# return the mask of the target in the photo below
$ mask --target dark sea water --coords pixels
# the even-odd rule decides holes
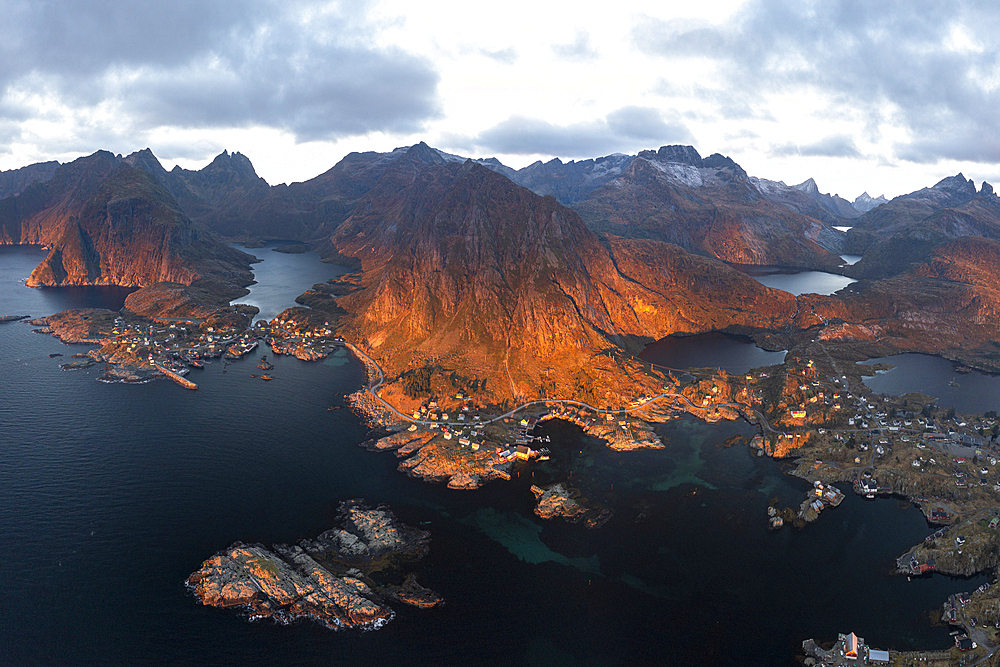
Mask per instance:
[[[768,266],[732,265],[737,269],[749,275],[765,286],[786,291],[796,296],[809,293],[827,295],[834,293],[856,281],[850,278],[836,274],[819,271],[797,271]],[[846,258],[851,256],[845,256],[845,262],[852,263]]]
[[[931,616],[950,592],[973,589],[985,579],[958,581],[939,576],[911,581],[888,574],[895,557],[931,531],[917,510],[887,499],[864,501],[853,496],[802,531],[766,532],[766,505],[773,495],[789,506],[799,502],[807,485],[782,473],[781,463],[751,456],[747,447],[721,447],[731,435],[753,435],[743,422],[710,426],[689,418],[661,425],[666,450],[613,453],[565,422],[546,422],[554,459],[475,492],[453,491],[401,475],[394,456],[360,449],[368,431],[349,410],[326,411],[365,381],[362,365],[346,355],[315,363],[277,356],[271,384],[252,380],[255,358],[191,371],[199,391],[187,391],[166,380],[135,386],[99,383],[99,370],[64,372],[50,353],[70,354],[87,346],[66,346],[20,322],[0,327],[0,664],[23,665],[714,665],[725,664],[790,665],[803,639],[834,640],[838,632],[856,631],[877,648],[947,647],[947,628],[931,625]],[[333,632],[308,623],[285,627],[266,622],[249,623],[234,612],[200,606],[182,584],[203,560],[235,541],[274,543],[312,537],[332,526],[338,502],[353,496],[391,505],[399,517],[432,531],[432,553],[416,567],[421,583],[442,593],[448,604],[433,610],[404,609],[382,630]],[[125,296],[110,289],[52,295],[17,284],[37,262],[36,250],[0,249],[0,314],[43,315],[69,305],[119,306]],[[598,531],[535,518],[529,484],[567,480],[616,514]]]
[[[877,392],[898,396],[913,392],[917,392],[936,397],[940,408],[953,408],[962,413],[981,413],[992,410],[1000,411],[1000,376],[975,372],[960,374],[955,371],[956,364],[937,356],[909,353],[881,358],[869,359],[865,364],[888,363],[895,366],[892,370],[879,372],[876,376],[864,378],[864,383]],[[953,381],[959,386],[951,386]]]

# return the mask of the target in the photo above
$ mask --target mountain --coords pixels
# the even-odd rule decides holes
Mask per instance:
[[[852,203],[836,194],[826,194],[820,192],[818,186],[812,177],[802,183],[790,187],[805,194],[825,211],[843,219],[850,219],[858,217],[860,213]]]
[[[580,216],[551,197],[542,197],[477,163],[428,164],[411,155],[391,167],[331,236],[330,243],[345,255],[359,259],[363,270],[358,291],[337,300],[348,313],[339,324],[345,336],[369,350],[391,373],[403,373],[425,364],[442,364],[491,380],[499,395],[530,395],[546,385],[571,386],[610,349],[638,349],[637,340],[733,326],[769,327],[789,319],[796,310],[793,296],[769,288],[713,259],[691,255],[679,247],[657,241],[616,239],[603,240],[587,228]]]
[[[57,161],[50,161],[28,165],[21,168],[5,171],[0,171],[0,199],[14,196],[22,192],[33,183],[46,181],[51,179],[59,165]]]
[[[19,195],[0,200],[0,240],[6,243],[40,243],[52,246],[50,252],[27,280],[30,286],[110,284],[141,287],[162,281],[199,285],[223,293],[239,295],[252,280],[249,264],[253,257],[224,245],[209,233],[195,227],[181,211],[173,199],[146,170],[130,166],[112,154],[102,151],[57,168],[50,181],[33,184]]]
[[[470,161],[507,177],[541,195],[550,195],[576,209],[597,233],[672,242],[690,251],[736,263],[763,264],[833,269],[840,265],[841,234],[827,226],[843,221],[830,208],[843,208],[837,198],[750,177],[733,160],[717,154],[704,158],[691,146],[665,146],[656,151],[645,151],[633,156],[619,154],[585,161],[537,163],[516,171],[491,158]],[[118,160],[147,171],[197,225],[230,239],[249,240],[276,238],[308,242],[325,254],[336,254],[326,241],[362,198],[400,160],[442,165],[466,163],[467,159],[421,144],[384,153],[351,153],[326,172],[305,182],[271,186],[258,176],[249,160],[241,154],[224,151],[202,170],[187,170],[177,167],[167,172],[148,148]]]
[[[924,260],[936,247],[953,239],[968,236],[978,236],[1000,240],[1000,200],[994,193],[991,185],[984,182],[979,192],[973,182],[959,174],[942,180],[933,186],[900,196],[871,210],[856,220],[852,229],[847,232],[847,250],[865,256],[849,270],[854,277],[878,278],[896,274],[907,269],[912,263]]]
[[[629,161],[617,175],[573,205],[592,230],[602,234],[665,241],[679,245],[690,251],[738,264],[777,265],[792,267],[836,269],[842,262],[838,254],[842,241],[840,233],[819,219],[800,213],[791,203],[796,201],[808,210],[817,206],[807,195],[786,186],[779,190],[767,182],[751,179],[741,167],[729,158],[716,154],[700,160],[693,148],[664,147],[655,153],[648,151]]]
[[[864,192],[855,199],[852,205],[857,211],[863,214],[882,204],[887,203],[888,200],[882,195],[873,198],[866,192]]]

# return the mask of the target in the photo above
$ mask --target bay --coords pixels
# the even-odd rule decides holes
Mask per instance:
[[[746,446],[724,447],[728,437],[753,435],[743,422],[709,425],[687,418],[658,426],[667,448],[616,454],[566,422],[546,422],[541,431],[551,437],[552,461],[470,494],[411,479],[396,470],[396,457],[359,448],[369,431],[350,410],[327,411],[364,383],[364,369],[353,357],[331,365],[276,356],[273,383],[254,381],[255,357],[192,371],[197,393],[163,380],[137,386],[97,383],[98,370],[64,372],[49,354],[86,350],[87,346],[66,346],[22,323],[0,324],[0,565],[0,654],[7,665],[357,664],[451,665],[790,664],[805,637],[830,640],[853,629],[880,648],[947,647],[947,631],[928,620],[949,593],[977,587],[985,578],[957,581],[942,576],[910,581],[889,574],[894,558],[931,531],[917,510],[892,500],[863,501],[853,496],[802,531],[766,531],[766,504],[774,495],[789,505],[799,502],[807,484],[784,475],[782,463],[752,456]],[[392,621],[378,632],[331,631],[306,623],[290,626],[248,622],[232,611],[202,607],[182,585],[203,560],[234,542],[295,542],[331,527],[338,502],[355,496],[390,505],[403,520],[432,531],[431,554],[415,567],[421,583],[445,595],[447,605],[435,610],[400,609]],[[18,284],[38,251],[3,248],[0,254],[2,313],[48,315],[54,305],[113,305],[123,298],[104,288],[53,295]],[[615,513],[599,530],[536,519],[528,486],[566,480]]]

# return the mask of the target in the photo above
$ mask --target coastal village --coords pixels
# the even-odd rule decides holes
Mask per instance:
[[[147,318],[124,311],[70,310],[30,323],[66,342],[100,346],[62,365],[67,371],[106,363],[106,381],[143,382],[162,374],[190,389],[198,388],[190,372],[218,359],[224,364],[259,352],[257,370],[271,371],[266,352],[313,361],[346,346],[365,365],[370,384],[349,399],[382,435],[365,444],[374,451],[395,451],[402,472],[457,489],[475,489],[492,480],[509,480],[518,470],[554,455],[535,427],[548,419],[569,421],[614,449],[663,448],[654,425],[689,414],[710,422],[745,419],[760,429],[749,445],[753,453],[793,462],[789,473],[809,483],[799,507],[770,506],[761,528],[802,527],[838,507],[847,489],[869,500],[881,496],[904,498],[918,507],[936,530],[897,561],[898,576],[968,575],[997,571],[1000,518],[1000,421],[995,413],[968,415],[936,407],[933,397],[916,394],[896,397],[873,394],[862,380],[885,367],[844,361],[827,354],[787,356],[784,363],[735,375],[716,368],[669,369],[632,359],[633,369],[645,377],[646,394],[617,405],[593,405],[575,400],[535,400],[519,406],[497,405],[484,400],[480,380],[433,375],[410,395],[385,391],[382,368],[363,351],[338,336],[328,314],[306,307],[288,308],[270,321],[252,321],[257,309],[236,305],[205,318]],[[950,650],[906,654],[869,649],[855,634],[843,635],[828,649],[808,640],[802,647],[812,664],[936,664],[968,664],[992,654],[1000,644],[1000,587],[988,586],[954,595],[942,605],[942,621],[954,627],[955,646]],[[608,519],[608,510],[592,506],[566,481],[531,489],[537,500],[536,515],[598,526]],[[267,380],[275,377],[263,371],[250,376]]]

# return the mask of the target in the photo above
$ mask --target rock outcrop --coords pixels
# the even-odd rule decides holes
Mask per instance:
[[[534,513],[542,519],[550,520],[559,517],[571,523],[581,522],[588,528],[594,529],[604,525],[611,517],[611,510],[590,505],[582,496],[578,490],[570,487],[563,483],[556,483],[544,489],[536,486],[531,487],[532,493],[536,496],[537,502]]]
[[[402,585],[392,585],[384,589],[369,578],[371,574],[424,556],[428,549],[429,533],[398,523],[393,513],[384,507],[370,508],[358,500],[341,505],[340,527],[327,531],[314,540],[305,540],[296,546],[277,545],[271,548],[238,542],[204,562],[201,568],[187,579],[186,583],[202,603],[209,606],[244,609],[251,619],[271,618],[283,624],[306,618],[330,628],[378,628],[393,617],[393,612],[386,602],[387,597],[425,609],[441,603],[440,596],[418,585],[411,574]]]

